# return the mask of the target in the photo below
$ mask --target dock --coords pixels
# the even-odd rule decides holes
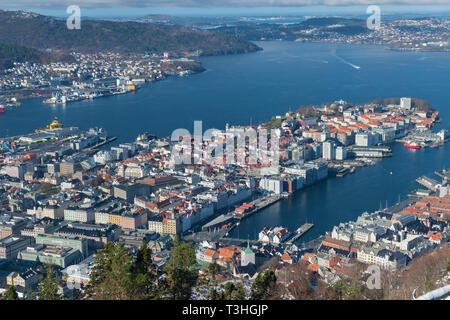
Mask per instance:
[[[433,179],[429,178],[425,176],[423,176],[416,179],[416,182],[430,190],[435,191],[436,191],[437,186],[441,184],[437,181]]]
[[[92,151],[98,148],[111,142],[116,140],[118,138],[114,136],[115,137],[110,137],[99,143],[93,146],[88,148],[89,151]]]
[[[241,220],[250,216],[258,211],[259,211],[273,204],[283,198],[285,198],[281,195],[276,195],[272,196],[269,196],[271,197],[261,199],[261,198],[257,199],[250,203],[256,207],[252,210],[244,214],[237,214],[233,216],[238,220]]]
[[[291,237],[287,242],[286,240],[286,244],[292,244],[296,241],[308,231],[315,225],[311,223],[305,223],[299,228],[293,237]]]
[[[450,180],[450,167],[449,169],[438,171],[435,172],[435,175],[439,176],[440,178]]]

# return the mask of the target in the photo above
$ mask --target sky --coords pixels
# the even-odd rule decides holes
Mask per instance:
[[[39,0],[0,0],[0,9],[9,10],[25,10],[53,16],[67,16],[66,9],[69,5],[77,5],[81,8],[83,16],[104,18],[105,17],[137,17],[149,14],[166,14],[182,16],[235,15],[345,15],[365,14],[368,5],[373,4],[379,5],[385,14],[399,14],[404,13],[429,14],[450,13],[450,0],[47,0],[43,1]]]

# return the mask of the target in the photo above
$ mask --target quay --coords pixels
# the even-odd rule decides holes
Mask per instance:
[[[305,223],[299,228],[297,230],[294,236],[292,237],[287,241],[285,242],[288,244],[292,244],[296,241],[308,231],[315,225],[311,223]]]
[[[436,191],[437,186],[441,184],[437,181],[433,179],[429,178],[425,176],[423,176],[416,179],[416,182],[430,190],[435,191]]]
[[[265,197],[261,199],[262,198],[259,198],[250,203],[251,204],[255,205],[255,209],[243,214],[237,214],[233,216],[238,220],[241,220],[246,218],[260,210],[273,204],[283,198],[283,196],[281,195],[272,195],[274,196]]]
[[[114,136],[115,137],[112,137],[108,138],[101,142],[87,149],[90,151],[93,151],[98,148],[111,142],[116,140],[118,138]]]
[[[450,180],[450,167],[449,169],[445,169],[440,171],[436,171],[435,174],[436,175],[443,179],[445,179]]]

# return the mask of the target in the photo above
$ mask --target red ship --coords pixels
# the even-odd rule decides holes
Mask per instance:
[[[405,142],[404,147],[406,148],[415,149],[419,149],[422,147],[414,141],[415,142]]]
[[[3,105],[0,105],[0,114],[4,113],[5,108],[4,107]]]

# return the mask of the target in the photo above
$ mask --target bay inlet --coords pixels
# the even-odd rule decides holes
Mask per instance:
[[[0,117],[0,136],[8,136],[30,132],[42,127],[56,117],[67,126],[78,126],[83,129],[97,126],[106,129],[109,135],[118,137],[116,143],[134,140],[139,133],[150,132],[160,136],[169,135],[174,129],[185,128],[192,132],[194,120],[203,120],[203,130],[210,128],[224,129],[225,123],[244,124],[262,122],[278,114],[283,114],[290,110],[294,111],[301,105],[317,104],[341,99],[354,103],[368,102],[376,98],[409,96],[421,98],[430,102],[431,107],[440,111],[442,122],[438,127],[449,129],[450,119],[450,94],[448,87],[450,80],[450,68],[447,52],[401,52],[386,50],[382,46],[281,42],[262,42],[257,44],[265,50],[249,54],[201,58],[205,72],[182,78],[174,78],[146,85],[133,94],[114,96],[53,106],[42,104],[41,100],[24,100],[21,107],[10,109]],[[303,190],[266,208],[245,220],[230,233],[230,237],[256,238],[259,231],[265,226],[282,225],[294,230],[305,222],[313,222],[315,226],[301,240],[306,241],[324,233],[340,222],[353,220],[364,211],[372,211],[403,199],[411,190],[417,188],[415,178],[422,175],[432,175],[434,171],[450,166],[450,147],[446,145],[440,147],[417,150],[406,149],[400,144],[393,144],[393,157],[384,159],[373,166],[358,169],[354,175],[348,175],[342,179],[330,178]]]

